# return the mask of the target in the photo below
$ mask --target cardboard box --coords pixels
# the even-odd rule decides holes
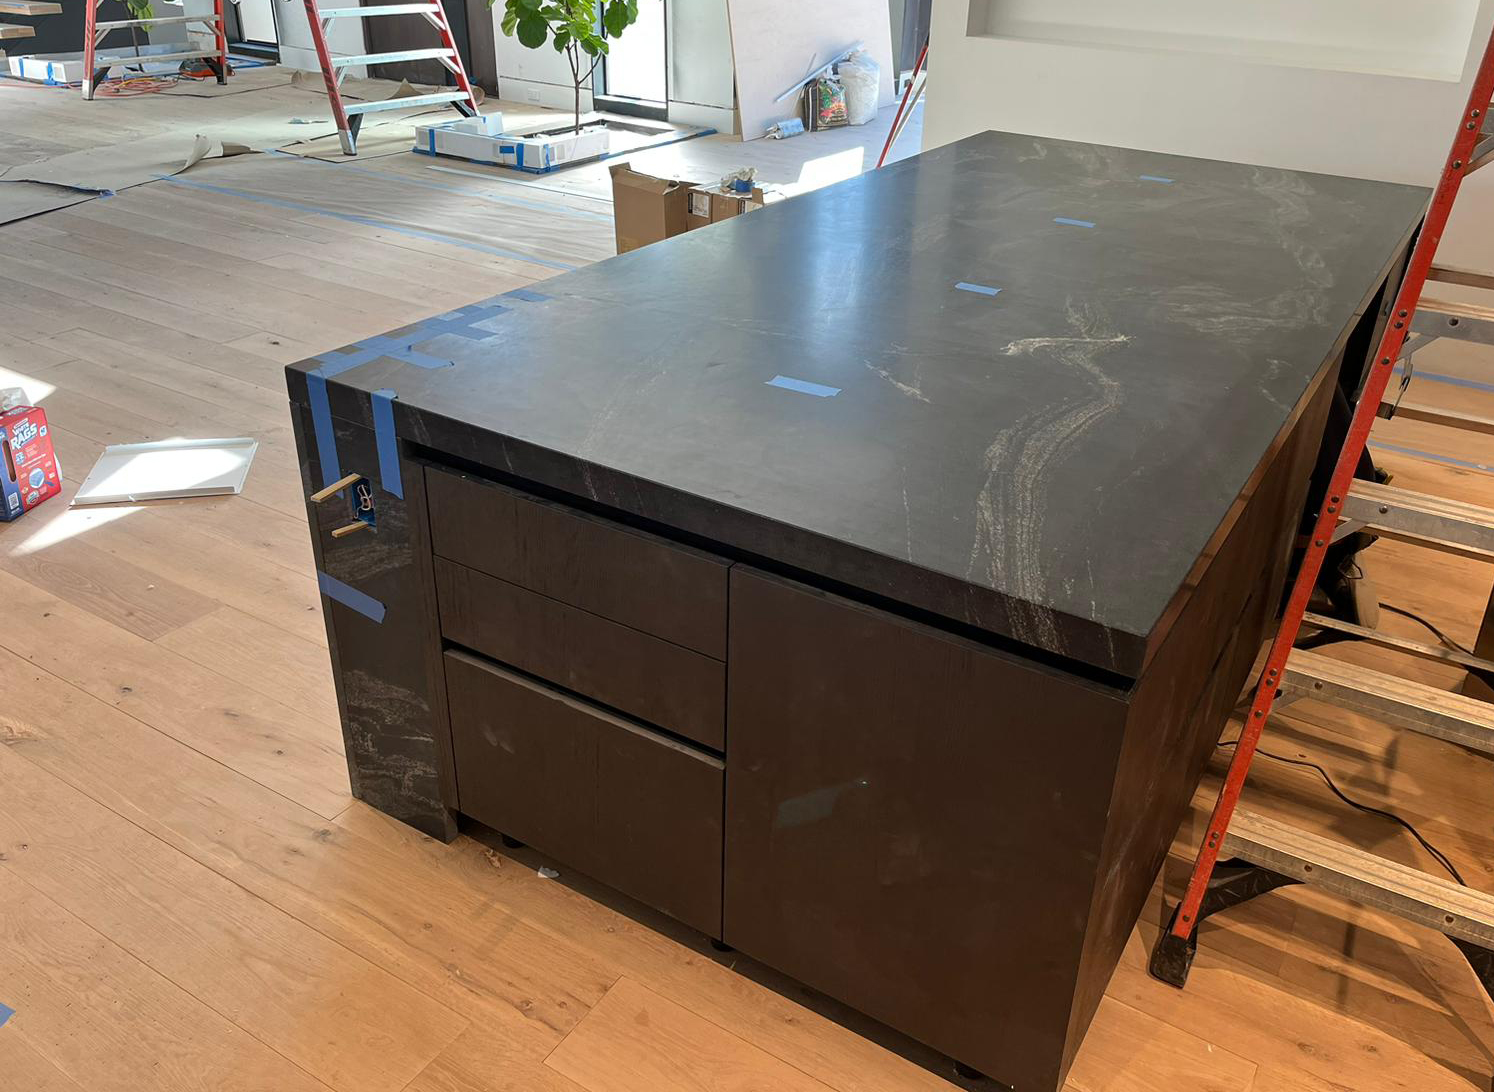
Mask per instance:
[[[691,182],[665,179],[637,172],[625,165],[620,164],[611,167],[617,254],[623,254],[648,244],[684,233],[687,229],[687,200],[695,185]]]
[[[698,186],[689,190],[686,217],[687,228],[692,229],[725,220],[763,207],[765,201],[764,190],[755,187],[750,194],[723,192],[716,187]]]
[[[18,406],[0,413],[0,521],[12,521],[62,490],[60,473],[44,411],[36,407]]]
[[[413,152],[430,155],[443,155],[485,164],[508,167],[535,174],[547,173],[565,166],[606,157],[610,149],[610,133],[606,128],[594,125],[578,134],[568,127],[550,133],[512,134],[492,131],[502,127],[501,117],[496,125],[486,120],[491,114],[478,119],[455,119],[432,125],[417,125]]]
[[[437,123],[417,125],[414,150],[429,155],[441,155],[483,162],[495,162],[492,146],[495,139],[503,133],[504,119],[501,111],[470,118],[466,117]]]

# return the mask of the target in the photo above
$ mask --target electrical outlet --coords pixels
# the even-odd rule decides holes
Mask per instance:
[[[527,102],[538,103],[542,100],[540,93],[536,88],[527,88],[525,93]]]

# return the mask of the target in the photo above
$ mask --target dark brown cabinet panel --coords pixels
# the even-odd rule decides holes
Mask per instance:
[[[584,696],[719,751],[724,748],[725,663],[438,557],[435,572],[442,633],[450,640]]]
[[[445,661],[461,811],[712,936],[720,935],[723,792],[722,762],[463,652],[447,651]]]
[[[744,952],[1019,1088],[1053,1088],[1057,1080],[1126,709],[1122,694],[739,565],[732,572],[725,910],[725,940]]]
[[[430,468],[427,472],[433,549],[437,554],[477,570],[720,660],[725,658],[727,581],[729,561],[502,486],[455,472]]]

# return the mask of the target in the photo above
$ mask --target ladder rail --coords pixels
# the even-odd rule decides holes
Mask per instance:
[[[229,69],[224,0],[214,0],[212,13],[200,15],[166,16],[148,19],[98,20],[98,8],[102,0],[85,0],[82,94],[85,100],[93,100],[98,86],[111,68],[122,65],[155,63],[172,60],[205,59],[212,69],[218,84],[225,85]],[[114,30],[162,24],[190,25],[195,23],[202,25],[212,35],[212,48],[191,48],[160,54],[100,55],[100,48],[105,37]]]
[[[1272,709],[1341,510],[1408,333],[1459,190],[1481,139],[1485,115],[1494,99],[1494,37],[1490,37],[1472,86],[1470,96],[1394,303],[1392,313],[1370,365],[1370,372],[1314,525],[1309,547],[1304,553],[1281,624],[1276,633],[1222,787],[1212,813],[1183,899],[1168,929],[1168,935],[1183,943],[1191,938],[1267,719]]]

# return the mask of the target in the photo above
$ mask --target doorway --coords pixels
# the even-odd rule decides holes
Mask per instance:
[[[640,0],[638,20],[619,37],[609,41],[609,50],[598,67],[596,99],[598,109],[663,120],[667,118],[668,86],[668,38],[665,0]]]

